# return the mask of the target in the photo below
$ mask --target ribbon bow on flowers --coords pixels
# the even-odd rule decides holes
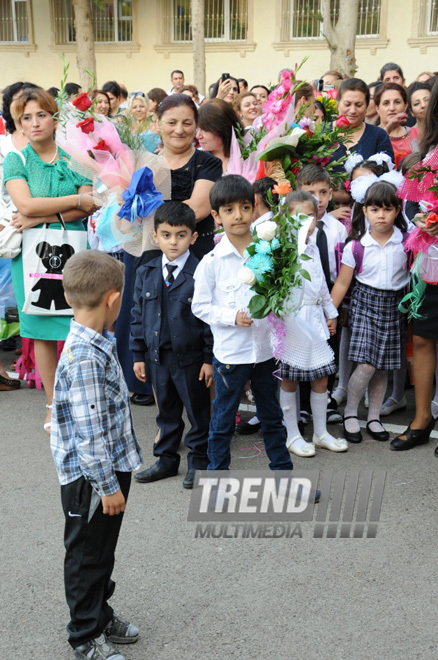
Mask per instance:
[[[164,203],[163,195],[156,190],[153,180],[153,174],[150,168],[144,167],[133,173],[132,180],[127,190],[123,191],[122,195],[125,202],[121,207],[117,215],[133,223],[139,219],[148,217],[160,206]]]

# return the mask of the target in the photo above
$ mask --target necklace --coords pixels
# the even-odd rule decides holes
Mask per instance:
[[[58,147],[56,146],[55,152],[52,158],[48,161],[47,162],[48,164],[52,164],[54,163],[56,158],[58,154]]]

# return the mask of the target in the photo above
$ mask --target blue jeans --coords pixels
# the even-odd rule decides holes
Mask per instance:
[[[283,422],[283,414],[277,398],[278,381],[273,375],[276,365],[273,359],[257,364],[224,364],[213,358],[213,371],[216,395],[212,405],[213,410],[210,425],[208,444],[209,470],[228,470],[231,458],[230,451],[230,445],[235,429],[235,417],[240,403],[242,391],[246,382],[251,380],[251,389],[256,403],[257,415],[261,423],[261,428],[266,451],[270,461],[269,466],[272,470],[291,470],[293,466],[286,444],[287,434]]]

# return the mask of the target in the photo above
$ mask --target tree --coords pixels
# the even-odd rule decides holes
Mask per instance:
[[[76,39],[76,58],[79,75],[80,84],[84,91],[88,89],[95,81],[96,77],[96,62],[94,44],[93,17],[90,0],[72,0],[74,10]]]
[[[200,93],[205,95],[205,86],[206,80],[204,26],[204,0],[191,0],[192,37],[193,47],[193,57],[194,83]]]
[[[334,69],[352,76],[354,75],[357,69],[355,54],[355,46],[359,7],[359,0],[339,0],[339,11],[336,23],[332,17],[332,0],[322,0],[322,12],[323,34],[326,39],[331,52],[330,69]]]

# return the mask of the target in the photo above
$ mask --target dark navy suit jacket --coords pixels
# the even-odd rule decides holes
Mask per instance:
[[[191,253],[184,266],[168,290],[168,319],[172,349],[177,364],[182,367],[197,362],[212,364],[213,350],[213,339],[209,326],[193,315],[191,310],[194,288],[194,274],[198,261]],[[147,359],[160,364],[160,336],[162,321],[162,294],[164,285],[162,270],[162,257],[160,256],[143,265],[137,272],[134,295],[133,318],[131,329],[130,348],[134,356],[134,360],[143,362]]]

